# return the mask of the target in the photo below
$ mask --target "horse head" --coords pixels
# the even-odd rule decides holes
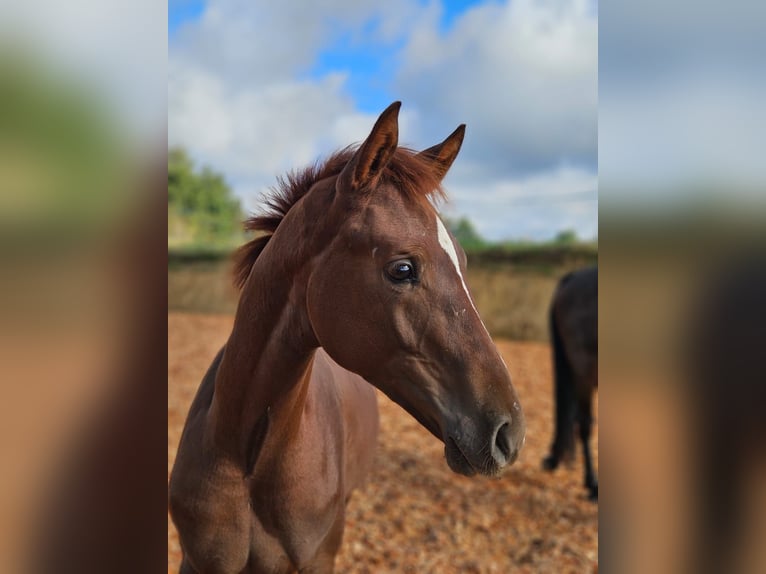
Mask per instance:
[[[324,245],[312,262],[306,290],[307,312],[316,340],[338,364],[362,376],[399,404],[445,444],[445,454],[451,470],[466,475],[495,475],[514,461],[524,441],[525,425],[521,406],[508,371],[476,309],[465,281],[466,255],[441,221],[432,200],[441,194],[441,182],[460,150],[466,126],[461,125],[443,142],[419,153],[398,146],[398,114],[400,105],[397,101],[382,113],[367,139],[359,146],[335,178],[324,218],[327,230],[321,238]]]

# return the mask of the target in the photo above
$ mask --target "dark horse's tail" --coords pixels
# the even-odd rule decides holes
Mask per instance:
[[[554,361],[554,376],[555,410],[556,414],[554,439],[551,449],[551,454],[557,462],[563,460],[571,460],[575,455],[574,438],[574,429],[576,406],[576,397],[574,376],[571,365],[567,357],[563,341],[556,318],[554,297],[554,302],[551,306],[549,313],[550,328]],[[560,283],[559,287],[569,278],[565,277]]]

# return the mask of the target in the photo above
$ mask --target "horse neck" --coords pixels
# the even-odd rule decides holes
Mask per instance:
[[[318,345],[308,318],[305,291],[309,273],[306,263],[312,256],[291,244],[284,221],[258,259],[242,291],[231,336],[228,341],[216,376],[214,395],[209,418],[215,447],[222,450],[240,465],[247,467],[265,423],[271,436],[278,434],[289,437],[299,424],[306,398],[314,352]]]

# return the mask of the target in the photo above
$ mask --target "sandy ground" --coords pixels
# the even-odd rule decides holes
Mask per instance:
[[[381,433],[374,472],[366,486],[355,494],[348,507],[344,543],[336,563],[336,572],[376,573],[381,572],[441,573],[486,572],[594,572],[598,565],[598,506],[587,501],[582,483],[581,455],[573,468],[560,468],[554,475],[543,473],[539,463],[546,453],[552,434],[552,391],[550,350],[546,344],[496,341],[510,370],[527,418],[527,441],[519,460],[499,479],[461,477],[448,470],[442,444],[380,392]],[[169,341],[168,382],[168,473],[172,466],[187,410],[205,370],[231,330],[232,317],[171,313],[168,318]],[[181,559],[176,531],[168,519],[168,572],[176,572]],[[598,452],[597,425],[592,439],[595,458]]]

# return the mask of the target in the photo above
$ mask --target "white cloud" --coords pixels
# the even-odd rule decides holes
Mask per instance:
[[[766,119],[762,103],[766,94],[766,84],[757,88],[724,82],[721,74],[694,77],[679,74],[676,80],[610,91],[610,96],[603,101],[599,128],[602,147],[599,154],[605,190],[609,198],[645,201],[675,201],[681,193],[695,194],[699,183],[716,184],[727,182],[723,193],[729,196],[736,191],[742,191],[766,181],[766,165],[763,160],[763,148]],[[640,196],[623,197],[623,192],[641,190]]]
[[[214,72],[233,88],[256,87],[264,83],[289,81],[310,68],[321,47],[327,45],[338,33],[348,33],[357,40],[363,33],[367,40],[383,42],[394,40],[402,34],[415,11],[419,10],[416,3],[406,0],[391,0],[384,5],[374,0],[329,0],[322,2],[306,2],[302,0],[284,0],[277,2],[261,0],[208,0],[205,11],[199,20],[182,26],[173,40],[170,51],[171,60],[182,60]],[[372,27],[364,25],[374,20]]]
[[[339,30],[357,35],[371,18],[376,22],[371,33],[381,41],[389,41],[401,35],[408,17],[417,6],[404,0],[390,3],[384,11],[378,3],[337,0],[330,6],[299,2],[264,3],[233,0],[211,0],[200,20],[182,26],[170,47],[168,137],[170,145],[183,145],[198,160],[224,172],[248,208],[253,208],[261,192],[274,183],[275,177],[289,169],[304,166],[333,150],[361,140],[368,134],[377,116],[356,111],[353,102],[344,91],[345,73],[331,73],[315,78],[304,77],[320,50]],[[401,116],[402,131],[406,129],[413,112],[404,110]]]
[[[666,206],[680,200],[709,199],[714,186],[728,205],[740,198],[749,203],[751,191],[762,192],[766,176],[766,164],[763,160],[764,138],[766,131],[766,77],[763,73],[763,55],[766,51],[766,38],[762,30],[766,9],[766,3],[749,0],[735,3],[699,3],[688,0],[670,3],[652,0],[641,4],[622,2],[609,8],[602,38],[602,76],[600,84],[599,159],[606,198]]]
[[[449,216],[468,216],[483,236],[489,239],[497,240],[509,237],[523,237],[533,239],[549,239],[557,232],[564,229],[574,229],[580,237],[589,239],[596,237],[598,230],[598,203],[597,199],[598,175],[587,170],[566,166],[532,175],[513,178],[492,178],[481,180],[472,176],[474,169],[471,165],[461,168],[456,166],[445,182],[451,200],[442,210]]]
[[[404,48],[390,60],[401,65],[391,92],[404,101],[400,121],[401,143],[423,149],[441,140],[460,123],[468,123],[468,134],[449,187],[456,195],[455,205],[475,220],[480,231],[495,238],[528,233],[548,237],[560,228],[559,221],[588,217],[592,221],[568,227],[595,227],[595,213],[581,214],[575,202],[564,202],[544,232],[532,230],[532,224],[504,226],[495,213],[514,193],[540,186],[582,192],[583,173],[595,180],[596,132],[596,22],[583,2],[542,3],[525,0],[479,6],[459,16],[446,36],[439,33],[438,2],[424,5],[408,0],[389,2],[335,0],[332,7],[294,1],[272,3],[237,0],[211,0],[201,20],[183,26],[171,43],[169,67],[169,144],[184,144],[196,159],[222,170],[251,209],[258,193],[274,183],[275,177],[288,169],[304,166],[330,151],[365,138],[377,115],[358,112],[346,90],[346,72],[331,72],[318,78],[307,74],[318,54],[340,34],[353,43],[361,39]],[[471,189],[498,199],[466,202],[459,197]]]
[[[432,8],[417,25],[405,50],[398,83],[404,98],[414,100],[423,114],[423,123],[430,132],[447,117],[469,124],[469,132],[464,153],[473,160],[481,160],[493,174],[505,176],[551,169],[564,160],[594,167],[597,151],[597,22],[590,4],[584,0],[553,2],[516,0],[503,4],[490,3],[469,9],[446,35],[437,32],[438,10]]]
[[[331,136],[338,118],[353,111],[352,103],[340,94],[343,77],[330,75],[316,82],[302,82],[290,81],[267,84],[259,89],[247,89],[232,91],[219,79],[203,70],[172,66],[169,81],[171,113],[169,120],[170,143],[187,145],[206,160],[237,176],[253,176],[275,170],[279,172],[296,165],[306,164],[316,158],[322,138]]]

